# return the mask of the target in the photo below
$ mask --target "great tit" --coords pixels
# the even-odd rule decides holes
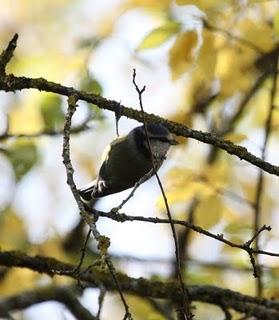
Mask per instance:
[[[97,179],[85,186],[79,189],[81,198],[86,202],[131,188],[142,178],[150,172],[153,168],[152,159],[144,127],[143,125],[135,128],[126,135],[122,137],[115,138],[104,151],[103,161],[98,174]],[[147,124],[147,131],[153,156],[153,162],[157,171],[162,164],[171,145],[178,144],[167,128],[160,124]]]

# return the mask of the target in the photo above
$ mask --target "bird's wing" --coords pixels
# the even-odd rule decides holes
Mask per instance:
[[[102,164],[106,161],[107,161],[110,155],[111,149],[116,145],[123,142],[126,138],[126,136],[121,136],[116,138],[104,149],[101,159]]]
[[[112,168],[108,164],[111,157],[113,162],[116,161],[115,165],[118,166],[119,164],[118,158],[122,151],[123,142],[124,142],[127,136],[122,136],[113,140],[105,149],[102,156],[102,164],[99,171],[98,178],[92,182],[87,185],[83,187],[79,190],[81,196],[84,200],[88,201],[93,198],[97,198],[117,192],[124,190],[126,187],[121,185],[121,181],[116,185],[114,184],[114,180],[112,176],[115,172],[112,172]],[[120,165],[122,166],[122,162]],[[117,166],[115,169],[117,170]]]

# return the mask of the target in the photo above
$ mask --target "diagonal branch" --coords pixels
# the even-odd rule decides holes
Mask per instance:
[[[212,133],[205,132],[188,128],[185,125],[170,121],[156,115],[143,112],[147,123],[160,123],[167,127],[174,134],[188,138],[191,138],[204,143],[212,145],[225,151],[230,154],[238,157],[239,159],[244,160],[257,167],[271,174],[279,176],[279,167],[267,162],[252,154],[244,147],[235,144],[227,140],[224,140]],[[113,100],[109,100],[101,96],[96,95],[77,90],[71,87],[67,87],[47,80],[42,78],[36,78],[16,77],[11,74],[0,77],[0,90],[7,91],[7,92],[12,91],[33,88],[42,91],[51,92],[67,96],[76,96],[78,100],[82,100],[96,105],[100,108],[116,112],[119,108],[119,102]],[[121,106],[121,110],[122,115],[140,122],[143,122],[143,114],[141,111]]]
[[[43,78],[37,78],[17,77],[12,74],[7,75],[3,74],[0,78],[0,90],[8,92],[11,91],[33,88],[42,91],[51,92],[70,97],[75,95],[78,100],[83,100],[96,105],[100,108],[109,110],[115,112],[121,108],[121,115],[142,122],[144,117],[147,123],[160,123],[166,126],[174,134],[197,140],[209,144],[226,151],[228,153],[236,156],[240,159],[248,162],[271,174],[279,176],[279,167],[271,164],[248,152],[246,148],[236,145],[229,141],[220,138],[213,134],[191,129],[181,124],[171,121],[166,120],[158,116],[129,108],[123,106],[118,102],[106,99],[99,95],[96,95],[77,90],[72,87],[67,87],[47,80]],[[6,57],[7,55],[6,50],[0,55]],[[16,44],[13,40],[18,35],[15,35],[10,43]]]
[[[5,70],[7,65],[11,59],[12,57],[17,44],[18,34],[15,34],[11,40],[10,41],[6,49],[4,50],[3,51],[0,56],[0,76],[5,73]]]
[[[178,241],[175,228],[165,192],[163,186],[156,169],[155,158],[153,154],[149,137],[148,133],[147,126],[145,119],[143,106],[142,99],[142,95],[145,90],[145,85],[141,90],[138,86],[136,82],[136,71],[134,68],[133,73],[133,83],[135,87],[138,94],[140,106],[143,115],[143,119],[145,134],[147,139],[148,147],[151,157],[153,171],[155,175],[163,197],[165,206],[167,213],[168,219],[170,224],[175,246],[175,255],[176,259],[177,271],[178,278],[180,283],[183,296],[183,304],[181,310],[178,310],[178,314],[179,318],[183,316],[183,319],[189,320],[193,318],[190,309],[190,302],[187,287],[185,287],[182,277],[181,268],[181,263],[179,247]]]

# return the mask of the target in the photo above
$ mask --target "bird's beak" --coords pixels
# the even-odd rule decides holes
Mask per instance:
[[[177,145],[180,143],[178,141],[172,138],[169,142],[170,142],[171,145]]]

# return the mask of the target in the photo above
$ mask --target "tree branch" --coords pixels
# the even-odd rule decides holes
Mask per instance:
[[[167,214],[168,219],[171,227],[172,234],[174,241],[176,262],[177,272],[177,276],[180,283],[183,296],[183,302],[182,306],[178,306],[178,310],[177,311],[179,319],[184,319],[188,320],[193,319],[194,315],[191,312],[191,306],[188,293],[187,287],[183,281],[181,269],[181,263],[179,245],[176,233],[175,226],[173,222],[172,214],[171,214],[167,198],[161,181],[158,174],[156,167],[156,160],[154,156],[149,137],[144,112],[142,99],[142,95],[145,90],[145,85],[141,90],[138,86],[136,82],[136,71],[134,68],[133,73],[133,83],[135,87],[138,94],[140,107],[143,115],[143,120],[145,133],[147,141],[149,151],[151,155],[151,160],[154,174],[155,174],[164,202]]]
[[[46,129],[48,130],[43,130],[35,133],[25,134],[26,133],[15,134],[5,133],[0,135],[0,141],[6,140],[9,139],[22,139],[20,138],[26,139],[35,138],[39,138],[43,136],[48,136],[52,137],[57,136],[62,136],[63,134],[63,130],[58,130],[54,129],[52,130]],[[87,125],[88,121],[85,122],[72,128],[70,132],[72,134],[76,134],[87,131],[91,128]]]
[[[60,287],[50,286],[34,289],[17,294],[6,298],[0,299],[0,316],[6,316],[6,314],[12,311],[24,309],[29,307],[35,304],[39,303],[53,300],[64,304],[75,317],[80,320],[94,320],[97,318],[90,313],[78,300],[73,293],[78,294],[77,286],[70,286]]]
[[[97,267],[93,267],[90,271],[79,275],[72,273],[74,265],[62,262],[53,258],[38,256],[29,256],[20,252],[12,251],[2,251],[0,254],[0,264],[5,266],[14,267],[22,267],[50,275],[62,275],[81,280],[85,283],[85,287],[99,287],[101,283],[106,290],[113,291],[118,290],[115,282],[111,279],[111,275],[109,271],[105,271]],[[188,286],[191,301],[198,301],[234,309],[235,310],[242,313],[248,313],[260,320],[277,320],[279,317],[279,302],[273,300],[256,298],[233,291],[212,286]],[[144,297],[148,297],[160,299],[167,299],[178,302],[182,300],[182,295],[180,285],[177,281],[159,281],[149,280],[142,278],[134,278],[118,273],[117,276],[121,284],[122,290],[137,296]]]
[[[272,231],[270,226],[263,225],[257,233],[249,240],[243,244],[238,244],[230,241],[225,238],[223,234],[215,234],[208,231],[187,221],[173,219],[173,223],[179,225],[189,228],[194,231],[214,239],[224,243],[232,247],[241,249],[245,251],[249,254],[260,254],[272,256],[279,257],[279,253],[270,252],[263,250],[258,249],[258,250],[252,248],[251,245],[255,239],[261,232],[266,231]],[[105,217],[118,222],[137,221],[152,223],[162,223],[164,224],[169,223],[169,219],[164,219],[153,217],[133,216],[121,213],[115,214],[111,214],[111,212],[105,212],[93,209],[92,213],[96,217]]]
[[[146,123],[160,123],[167,127],[171,132],[177,135],[197,140],[204,143],[209,144],[226,151],[228,153],[248,162],[253,165],[258,167],[271,174],[279,176],[279,167],[271,164],[271,163],[264,161],[247,151],[246,148],[235,144],[227,140],[223,140],[214,134],[191,129],[181,124],[172,121],[166,120],[164,118],[144,112]],[[77,90],[71,87],[67,87],[47,80],[43,78],[36,78],[16,77],[11,74],[0,77],[0,90],[7,91],[7,92],[12,91],[32,88],[42,91],[51,92],[66,96],[76,96],[78,100],[82,100],[96,105],[100,108],[116,112],[119,110],[119,102],[113,100],[109,100],[97,95]],[[141,111],[125,107],[121,104],[121,111],[122,115],[140,122],[143,122],[143,114]]]
[[[15,34],[11,40],[10,41],[6,49],[4,50],[3,51],[0,56],[0,78],[2,73],[3,75],[4,73],[7,65],[11,59],[12,57],[17,44],[18,34]]]
[[[274,103],[276,94],[277,84],[277,77],[278,55],[273,60],[273,70],[272,85],[270,93],[270,97],[268,113],[267,118],[265,124],[265,132],[263,146],[261,156],[262,160],[266,160],[266,154],[268,142],[272,131],[272,118],[274,107]],[[261,170],[259,170],[257,179],[256,194],[255,198],[254,215],[254,233],[256,234],[260,229],[260,222],[262,210],[262,202],[264,187],[264,172]],[[259,276],[256,280],[256,284],[257,296],[260,297],[262,296],[263,287],[262,278],[261,276],[262,272],[258,259],[259,259],[256,255],[255,260],[257,267]],[[258,235],[255,239],[255,249],[259,249],[259,238]]]
[[[63,139],[63,149],[62,153],[63,163],[65,166],[67,179],[67,183],[70,188],[78,206],[81,215],[84,220],[90,228],[90,230],[96,240],[98,244],[98,248],[100,251],[102,262],[106,264],[115,283],[118,289],[119,294],[124,306],[125,310],[125,314],[124,319],[132,320],[132,317],[129,311],[129,307],[122,292],[118,279],[116,275],[116,271],[108,255],[107,251],[110,244],[110,239],[107,237],[100,234],[97,228],[94,218],[87,211],[80,197],[73,177],[74,171],[71,161],[70,154],[70,135],[72,118],[76,109],[77,97],[74,95],[69,97],[68,102],[68,109],[65,118],[64,130]]]

